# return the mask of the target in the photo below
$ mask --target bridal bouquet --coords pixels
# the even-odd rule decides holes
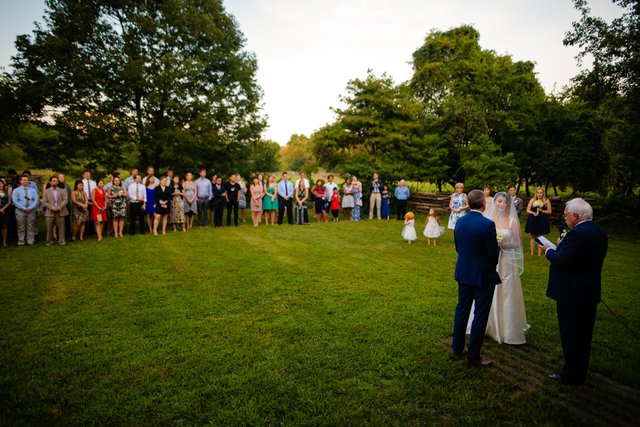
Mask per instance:
[[[503,241],[504,237],[502,232],[499,230],[496,231],[496,235],[497,243],[499,244]]]

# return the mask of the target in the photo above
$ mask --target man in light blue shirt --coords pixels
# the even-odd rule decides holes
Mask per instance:
[[[37,191],[30,186],[29,175],[23,174],[20,179],[20,187],[16,188],[12,193],[12,203],[14,204],[18,231],[18,246],[24,246],[26,244],[30,246],[35,243],[35,236],[37,232],[36,223],[36,210],[39,200]]]
[[[410,197],[410,191],[408,187],[406,187],[405,180],[401,179],[398,187],[396,187],[394,194],[396,198],[398,203],[397,212],[397,220],[403,220],[406,213],[407,206],[407,202]]]
[[[293,204],[292,202],[294,194],[294,187],[292,183],[288,180],[288,175],[287,171],[282,173],[282,178],[278,184],[277,190],[278,192],[278,224],[280,225],[283,223],[284,211],[286,207],[287,213],[287,219],[289,224],[293,224]]]
[[[197,210],[198,226],[206,226],[207,224],[209,205],[212,195],[212,183],[206,178],[207,170],[203,168],[200,172],[200,178],[196,179],[195,182],[197,189]]]

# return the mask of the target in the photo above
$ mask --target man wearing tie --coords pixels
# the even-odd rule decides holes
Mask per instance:
[[[130,225],[130,234],[135,234],[135,226],[137,220],[140,226],[140,234],[144,234],[145,232],[144,216],[146,208],[146,190],[142,182],[142,178],[138,173],[134,177],[134,181],[127,189],[129,199],[130,219],[129,217]]]
[[[602,268],[608,247],[608,235],[593,220],[593,209],[584,199],[576,198],[567,202],[564,213],[565,221],[570,230],[554,249],[547,245],[543,246],[546,257],[550,262],[547,296],[556,301],[558,322],[565,363],[560,373],[548,375],[551,379],[558,380],[564,384],[580,385],[586,380],[591,348],[592,338],[596,317],[597,306],[601,299],[601,280]]]
[[[58,242],[61,245],[65,245],[65,217],[68,216],[68,208],[67,210],[68,199],[66,191],[58,187],[59,182],[58,177],[55,176],[50,178],[50,187],[45,189],[43,193],[42,203],[45,209],[45,215],[47,227],[47,238],[46,245],[51,246],[54,242],[53,230],[54,226],[57,228]]]
[[[91,173],[87,168],[83,172],[83,179],[82,179],[84,191],[87,197],[88,212],[91,212],[92,206],[92,193],[97,187],[96,182],[91,179]],[[85,235],[89,235],[93,233],[94,229],[94,221],[87,221],[86,224]]]
[[[288,175],[287,171],[282,173],[282,178],[278,184],[277,190],[278,192],[278,224],[280,225],[283,223],[284,211],[286,207],[287,213],[287,219],[289,224],[293,224],[293,206],[292,199],[294,195],[294,188],[292,183],[288,179]]]
[[[38,192],[30,186],[29,175],[23,174],[20,179],[20,187],[16,188],[12,193],[12,202],[15,207],[15,212],[17,224],[18,246],[24,246],[26,244],[30,246],[35,243],[35,237],[37,229],[36,224],[36,208],[38,204]]]

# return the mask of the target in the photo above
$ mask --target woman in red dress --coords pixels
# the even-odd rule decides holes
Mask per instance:
[[[100,179],[97,184],[97,188],[93,190],[91,195],[92,201],[91,215],[90,219],[95,222],[95,228],[98,242],[102,240],[103,224],[107,220],[106,215],[107,204],[106,203],[106,193],[104,190],[104,180]]]

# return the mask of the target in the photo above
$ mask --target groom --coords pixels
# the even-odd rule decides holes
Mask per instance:
[[[455,272],[455,279],[458,283],[458,303],[456,307],[452,345],[451,360],[462,360],[465,343],[465,334],[472,304],[475,302],[475,309],[467,355],[465,361],[465,365],[471,367],[487,367],[493,365],[491,360],[481,358],[480,352],[484,337],[487,324],[495,287],[501,280],[496,270],[499,257],[499,247],[497,241],[495,223],[484,217],[482,213],[485,207],[485,196],[483,191],[475,189],[468,194],[468,203],[471,210],[468,214],[459,218],[456,223],[454,233],[455,246],[458,256]]]

